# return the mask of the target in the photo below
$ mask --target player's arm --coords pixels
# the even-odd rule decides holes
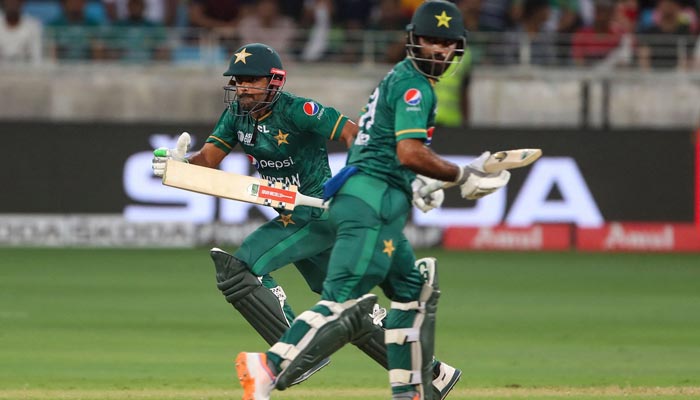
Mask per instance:
[[[494,192],[507,184],[511,174],[505,170],[495,173],[489,174],[484,171],[484,164],[490,155],[487,151],[475,160],[464,166],[460,167],[436,155],[419,140],[415,139],[403,139],[397,143],[397,155],[401,164],[417,173],[432,178],[451,183],[449,187],[459,185],[462,197],[471,200],[480,198]],[[414,185],[414,204],[416,196],[420,196],[422,187]]]
[[[459,166],[444,159],[435,154],[429,147],[425,146],[422,140],[416,139],[404,139],[397,142],[397,154],[399,161],[402,165],[419,174],[438,180],[451,182],[456,181],[460,177],[461,169]]]
[[[351,147],[359,130],[358,126],[347,117],[332,107],[326,107],[315,101],[309,99],[299,98],[296,102],[291,105],[288,114],[288,122],[300,131],[307,132],[312,134],[321,136],[328,140],[339,141],[345,144],[347,148]],[[308,110],[305,108],[311,106]]]
[[[227,154],[227,153],[222,150],[218,147],[212,143],[205,143],[203,147],[198,151],[190,155],[187,159],[189,163],[210,168],[217,168]]]
[[[359,130],[358,126],[352,121],[348,119],[343,128],[341,132],[340,138],[339,140],[345,144],[347,148],[350,148],[354,142]]]

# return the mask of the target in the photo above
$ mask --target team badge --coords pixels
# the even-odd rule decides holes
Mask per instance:
[[[407,90],[404,94],[404,100],[408,105],[413,106],[419,105],[422,99],[422,94],[418,89],[412,88]]]
[[[309,116],[313,116],[317,114],[320,108],[318,104],[314,102],[309,101],[309,102],[304,103],[303,108],[304,112]]]

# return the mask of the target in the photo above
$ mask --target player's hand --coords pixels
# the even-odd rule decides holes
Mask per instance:
[[[419,193],[421,188],[437,180],[430,178],[418,174],[412,183],[413,195],[413,205],[425,213],[435,208],[439,208],[442,204],[444,200],[444,192],[442,188],[422,196]]]
[[[511,175],[506,169],[497,173],[481,176],[471,173],[465,183],[460,186],[461,194],[463,198],[471,200],[479,199],[496,191],[507,184]]]
[[[183,132],[178,139],[175,149],[170,149],[163,147],[158,148],[154,150],[153,155],[152,163],[153,175],[161,177],[164,175],[166,162],[169,159],[182,162],[187,162],[186,155],[188,149],[191,141],[189,133]]]
[[[461,196],[466,199],[473,200],[481,198],[496,191],[507,184],[510,178],[510,172],[504,170],[497,173],[487,174],[483,167],[485,162],[491,155],[489,151],[485,151],[479,157],[463,167],[462,178],[460,184]]]

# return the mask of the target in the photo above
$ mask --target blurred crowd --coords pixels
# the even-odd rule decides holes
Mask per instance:
[[[286,58],[307,61],[325,60],[344,62],[361,62],[368,53],[381,55],[379,61],[394,62],[404,56],[402,31],[420,0],[54,0],[0,0],[0,62],[16,61],[38,63],[47,57],[60,61],[83,60],[117,60],[129,62],[166,61],[202,56],[197,52],[204,43],[215,44],[224,56],[242,43],[263,42],[275,48]],[[476,64],[607,65],[652,68],[691,68],[700,57],[697,43],[699,0],[455,0],[463,13],[469,31],[470,59]]]

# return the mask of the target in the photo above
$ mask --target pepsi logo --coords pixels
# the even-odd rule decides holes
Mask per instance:
[[[406,91],[404,95],[404,102],[411,106],[415,106],[419,104],[421,102],[422,98],[422,94],[418,89],[412,88]]]
[[[303,104],[303,109],[306,115],[312,116],[317,114],[320,108],[318,104],[314,102],[307,102]]]
[[[433,135],[435,128],[436,127],[429,127],[427,130],[427,139],[424,143],[424,144],[429,145],[431,144]]]
[[[259,168],[259,164],[257,160],[251,155],[250,154],[246,154],[246,155],[248,159],[251,164],[252,165],[257,169]]]

